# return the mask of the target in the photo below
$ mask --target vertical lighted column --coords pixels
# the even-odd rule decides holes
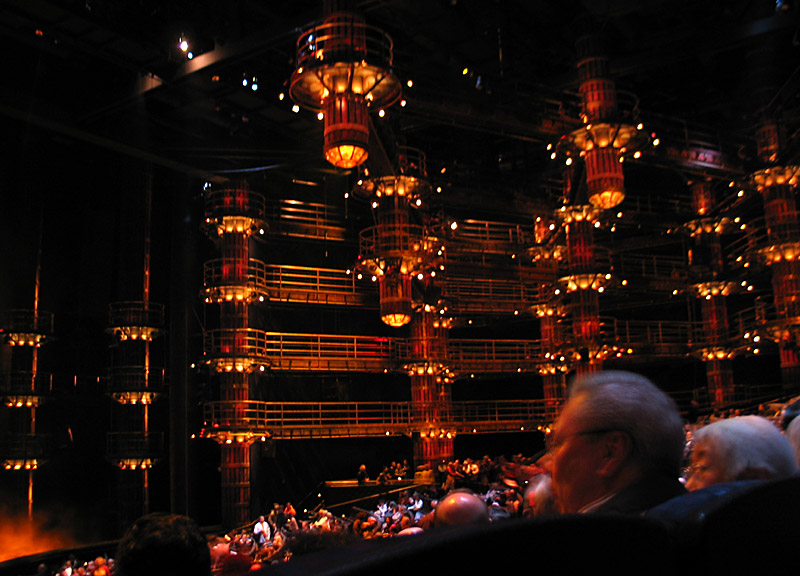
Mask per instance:
[[[568,295],[568,310],[572,320],[571,340],[572,344],[571,359],[574,363],[577,374],[591,373],[601,369],[606,353],[601,337],[599,311],[599,293],[603,291],[607,277],[597,271],[593,238],[594,212],[591,206],[577,206],[562,212],[567,240],[568,275],[560,279],[560,283]]]
[[[604,53],[600,36],[593,32],[583,35],[577,40],[578,66],[584,127],[568,135],[566,139],[571,147],[585,160],[587,195],[589,203],[597,208],[608,210],[618,205],[625,199],[625,190],[622,163],[624,156],[646,139],[641,123],[634,126],[632,122],[635,112],[620,113],[615,82],[610,77],[608,60]]]
[[[573,141],[585,159],[586,177],[589,204],[604,209],[610,209],[621,203],[625,196],[620,155],[619,127],[607,124],[617,118],[617,96],[615,83],[610,77],[608,61],[602,48],[601,38],[592,32],[581,36],[576,43],[584,128],[574,132]],[[593,372],[602,368],[602,360],[597,354],[600,337],[599,302],[597,289],[593,232],[594,218],[588,207],[573,206],[566,221],[567,253],[570,274],[567,289],[570,293],[570,305],[572,317],[572,339],[576,349],[574,358],[577,374]]]
[[[565,371],[568,365],[562,351],[564,341],[559,322],[558,306],[554,304],[543,304],[536,307],[535,312],[540,320],[540,331],[544,360],[539,368],[539,372],[543,379],[543,395],[548,404],[553,406],[558,405],[566,396],[565,383]]]
[[[5,422],[9,427],[0,446],[0,457],[4,470],[26,474],[26,486],[27,518],[33,521],[34,489],[34,473],[43,462],[46,452],[46,437],[37,430],[37,408],[46,401],[51,391],[51,377],[39,370],[39,348],[53,336],[53,315],[40,310],[40,287],[42,252],[41,236],[42,230],[40,225],[34,283],[33,308],[29,310],[12,310],[6,313],[0,326],[2,344],[10,347],[10,357],[5,354],[5,350],[0,351],[0,360],[7,360],[0,375],[0,399],[8,410],[7,419],[0,413],[0,424]]]
[[[451,426],[450,417],[452,402],[450,376],[446,357],[448,322],[438,311],[428,306],[422,306],[415,312],[411,328],[409,360],[405,366],[411,380],[412,414],[412,433],[415,465],[428,464],[433,468],[444,459],[452,459],[454,452],[453,444],[456,430]]]
[[[598,273],[595,264],[593,228],[601,211],[612,209],[625,200],[625,190],[622,163],[627,154],[637,156],[639,151],[635,149],[648,139],[640,123],[634,124],[636,108],[625,110],[620,105],[615,82],[611,77],[609,63],[594,22],[582,22],[587,31],[579,36],[576,43],[579,86],[582,102],[581,118],[583,126],[562,137],[557,148],[566,153],[566,203],[561,214],[567,237],[567,257],[569,264],[569,275],[559,280],[569,294],[569,313],[572,318],[572,335],[573,349],[569,352],[579,374],[599,370],[608,351],[602,341],[600,332],[599,295],[610,276]],[[585,190],[571,182],[574,163],[580,159],[584,161],[586,184]],[[554,151],[550,157],[556,159],[559,151]]]
[[[153,402],[163,394],[163,371],[154,360],[152,347],[153,340],[163,332],[164,306],[151,302],[151,244],[152,182],[150,172],[145,172],[142,189],[144,200],[142,251],[142,290],[134,295],[135,300],[111,303],[109,307],[109,332],[113,337],[108,393],[115,402],[112,411],[111,429],[106,436],[106,458],[122,472],[118,485],[119,523],[121,527],[128,526],[137,518],[150,511],[150,470],[164,454],[163,432],[155,430],[151,419]]]
[[[543,395],[549,407],[557,407],[566,396],[566,374],[569,364],[563,350],[565,343],[560,319],[563,315],[560,292],[555,289],[556,273],[561,250],[547,245],[551,239],[552,232],[556,227],[552,218],[537,216],[534,222],[534,238],[536,245],[532,248],[533,262],[549,262],[554,273],[551,281],[539,285],[537,303],[531,310],[539,318],[542,360],[537,369],[543,380]]]
[[[691,260],[692,269],[703,270],[703,277],[697,279],[695,286],[697,296],[701,299],[702,339],[700,346],[700,356],[706,367],[708,393],[714,407],[721,408],[735,400],[735,392],[732,365],[733,351],[730,346],[730,336],[727,305],[727,297],[735,287],[735,283],[726,281],[723,276],[724,272],[724,261],[721,244],[721,235],[724,230],[724,225],[721,219],[714,217],[716,202],[710,182],[703,180],[691,181],[692,204],[697,218],[689,224],[692,235],[696,242],[696,248],[706,256],[702,259],[695,253]]]
[[[377,253],[383,257],[381,272],[378,276],[381,319],[390,326],[398,327],[410,323],[412,315],[412,275],[415,265],[412,253],[413,243],[409,244],[410,234],[408,196],[397,193],[382,197],[378,210],[377,245]]]
[[[266,230],[264,198],[242,183],[206,192],[206,231],[217,243],[221,257],[206,263],[204,277],[206,302],[219,304],[219,328],[206,333],[205,350],[207,360],[219,382],[219,405],[223,407],[220,418],[202,432],[205,437],[213,438],[220,444],[222,521],[226,528],[244,525],[251,520],[250,495],[251,446],[259,434],[249,427],[247,415],[253,373],[264,366],[266,339],[263,331],[250,328],[250,308],[255,302],[263,301],[266,294],[264,264],[251,257],[251,239],[262,237]]]
[[[7,412],[1,420],[9,427],[0,446],[0,459],[4,470],[17,474],[25,474],[26,485],[25,496],[29,521],[33,519],[34,492],[34,473],[43,464],[46,453],[46,437],[37,429],[37,409],[49,398],[51,385],[50,375],[41,372],[39,368],[39,349],[53,334],[53,319],[52,314],[38,310],[38,287],[36,305],[33,310],[12,310],[6,313],[2,323],[3,345],[11,347],[9,362],[4,368],[0,382],[0,395]]]
[[[759,117],[755,135],[760,169],[750,175],[751,184],[760,192],[763,202],[765,224],[769,246],[762,251],[762,256],[772,271],[773,297],[777,320],[769,326],[771,335],[779,345],[783,386],[787,391],[800,389],[800,358],[797,353],[800,348],[800,262],[798,258],[800,246],[800,220],[797,209],[796,197],[800,165],[788,165],[784,138],[779,121],[781,109],[773,103],[787,80],[777,68],[778,52],[787,49],[773,38],[765,38],[764,42],[754,45],[746,55],[745,62],[753,110]],[[774,5],[765,1],[754,7],[760,16],[774,16]]]
[[[364,196],[371,202],[377,224],[362,231],[360,237],[360,253],[357,268],[378,281],[380,302],[380,316],[383,322],[392,327],[406,326],[412,319],[413,302],[412,281],[424,282],[442,271],[441,240],[431,235],[430,226],[412,223],[412,209],[417,210],[419,222],[427,220],[425,203],[430,195],[431,188],[427,178],[426,160],[423,152],[410,148],[402,148],[395,163],[395,175],[361,178],[354,189],[354,193]]]
[[[800,229],[796,201],[796,192],[800,166],[773,166],[756,172],[752,178],[763,199],[765,220],[768,235],[769,247],[761,252],[767,264],[771,266],[774,305],[778,319],[771,331],[780,348],[780,360],[784,387],[789,390],[800,388],[800,359],[797,352],[800,339],[800,237]],[[761,141],[762,160],[767,153],[772,142],[772,137]],[[771,131],[760,130],[759,136],[772,135]]]
[[[106,434],[106,459],[121,470],[121,477],[118,487],[118,494],[120,510],[120,526],[126,526],[150,510],[150,472],[153,466],[163,455],[164,449],[163,432],[156,430],[151,422],[151,406],[164,393],[164,370],[153,364],[151,356],[152,341],[163,331],[164,309],[162,305],[143,300],[111,303],[109,309],[109,331],[114,338],[108,392],[115,402],[112,412],[112,429]]]
[[[442,230],[434,230],[427,203],[432,190],[427,179],[426,157],[421,151],[401,146],[393,167],[394,175],[368,177],[360,180],[353,192],[367,197],[371,204],[378,224],[361,232],[358,269],[370,274],[379,283],[380,315],[383,322],[392,327],[410,326],[409,352],[404,366],[410,378],[412,402],[412,420],[411,433],[414,440],[414,456],[417,466],[427,462],[433,466],[444,458],[452,458],[454,430],[450,425],[450,376],[446,355],[447,331],[450,323],[439,303],[440,283],[445,268]]]

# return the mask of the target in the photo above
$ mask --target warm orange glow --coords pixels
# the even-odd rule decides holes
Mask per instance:
[[[363,163],[368,158],[368,153],[366,149],[361,147],[347,144],[327,148],[325,151],[326,160],[336,166],[345,169],[353,168]]]
[[[70,536],[49,532],[44,522],[32,522],[24,517],[0,517],[0,562],[24,556],[65,548],[74,548],[80,544]]]
[[[381,316],[382,321],[388,325],[394,327],[400,327],[409,323],[411,319],[410,315],[403,313],[393,313]]]
[[[325,103],[324,130],[324,152],[327,161],[336,166],[345,169],[353,168],[365,162],[368,156],[369,129],[367,103],[365,99],[359,95],[348,93],[328,97]]]
[[[608,189],[592,194],[589,199],[591,204],[595,207],[606,210],[616,207],[624,200],[625,196],[624,191],[617,189]]]

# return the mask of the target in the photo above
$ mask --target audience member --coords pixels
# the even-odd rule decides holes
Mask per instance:
[[[271,530],[270,526],[266,521],[264,515],[258,517],[258,519],[253,528],[253,537],[256,543],[259,548],[265,546],[271,538]]]
[[[481,524],[490,522],[489,511],[486,502],[477,495],[468,490],[456,489],[445,495],[438,503],[433,511],[433,524],[434,528],[470,524]]]
[[[365,464],[360,464],[357,474],[357,482],[360,484],[364,484],[368,480],[367,469]]]
[[[743,480],[754,480],[777,479],[787,477],[797,472],[798,466],[794,452],[790,443],[777,426],[767,419],[760,416],[751,415],[718,420],[695,431],[693,436],[694,444],[686,487],[690,490],[695,490],[719,483]]]
[[[786,436],[794,451],[796,460],[800,467],[800,418],[794,418],[789,424],[785,431]]]
[[[140,518],[130,527],[119,543],[117,548],[115,576],[139,576],[153,574],[161,576],[210,576],[211,566],[209,547],[205,537],[194,522],[186,516],[163,513],[151,513]]]
[[[603,513],[638,514],[686,491],[679,481],[684,444],[683,422],[674,401],[644,376],[624,371],[606,371],[586,375],[573,382],[569,396],[550,436],[549,456],[546,466],[550,468],[553,493],[561,511],[567,513]]]

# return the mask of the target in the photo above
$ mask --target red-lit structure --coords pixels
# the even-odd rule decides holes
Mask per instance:
[[[357,167],[366,161],[369,155],[370,133],[369,109],[389,107],[399,100],[402,92],[399,81],[392,71],[393,47],[391,39],[381,31],[367,24],[353,8],[354,2],[346,0],[326,0],[322,23],[303,32],[297,42],[296,68],[291,78],[289,94],[295,102],[324,115],[324,153],[326,160],[335,166],[345,169]]]
[[[164,398],[166,394],[165,370],[162,357],[153,350],[154,342],[163,336],[165,325],[165,306],[151,301],[152,211],[152,176],[147,171],[140,182],[144,192],[142,216],[143,228],[140,257],[142,264],[140,300],[112,302],[109,306],[107,331],[113,340],[110,350],[110,363],[106,391],[113,401],[111,412],[111,429],[106,435],[106,459],[121,472],[116,495],[120,528],[128,526],[137,518],[151,511],[151,475],[153,466],[163,461],[167,452],[165,422],[154,416],[153,407],[155,402]]]
[[[35,495],[35,472],[44,463],[47,456],[49,435],[41,433],[36,413],[51,395],[52,376],[39,368],[39,350],[53,335],[53,314],[38,310],[38,278],[33,309],[8,311],[4,316],[2,328],[4,348],[9,348],[11,356],[4,372],[0,392],[2,396],[3,409],[7,411],[7,429],[3,433],[4,440],[0,454],[3,469],[18,475],[25,475],[26,489],[19,492],[26,495],[19,500],[27,501],[27,517],[33,520]]]
[[[34,198],[46,208],[49,253],[60,252],[44,292],[48,297],[101,336],[109,324],[115,337],[107,394],[113,396],[108,451],[116,477],[137,480],[136,493],[169,464],[172,488],[219,475],[222,524],[241,526],[275,493],[294,488],[293,499],[317,492],[301,481],[303,474],[347,476],[357,467],[335,460],[325,443],[347,445],[341,457],[375,462],[409,456],[417,467],[491,445],[538,449],[575,375],[613,367],[648,373],[687,410],[751,410],[780,403],[798,392],[799,230],[796,202],[797,151],[796,13],[755,1],[728,11],[706,3],[687,3],[679,13],[663,3],[624,3],[612,9],[592,3],[516,2],[370,2],[214,3],[186,16],[214,37],[192,58],[161,45],[174,23],[167,9],[144,15],[138,3],[119,3],[118,10],[89,12],[83,4],[46,0],[0,6],[10,45],[23,48],[7,64],[20,89],[5,91],[0,111],[7,120],[7,171],[18,176],[2,215],[11,243],[3,243],[3,308],[24,308],[29,296],[12,284],[25,251],[26,218]],[[106,301],[110,283],[126,284],[125,267],[139,271],[139,260],[121,257],[130,237],[116,228],[136,215],[119,208],[112,186],[120,156],[153,163],[155,232],[170,236],[158,249],[158,292]],[[15,433],[41,432],[41,409],[28,409],[49,390],[33,356],[22,346],[3,346],[4,395],[24,404],[4,407],[2,425]],[[54,387],[66,404],[102,380],[77,360],[92,347],[74,329],[52,343],[68,367]],[[158,453],[153,418],[163,382],[171,383],[169,447],[190,446],[180,458],[147,460]],[[7,342],[53,331],[44,314],[28,314],[4,327]],[[156,341],[169,348],[164,374],[151,358]],[[187,492],[186,506],[206,511],[205,502]],[[9,374],[25,363],[22,389]]]
[[[732,360],[736,351],[732,340],[726,299],[740,287],[728,277],[721,242],[722,233],[735,224],[725,218],[709,217],[716,209],[713,183],[706,180],[690,181],[691,201],[698,218],[687,223],[688,232],[695,243],[688,256],[690,276],[696,283],[692,287],[700,303],[701,330],[695,338],[699,342],[697,354],[705,364],[708,382],[708,393],[714,406],[722,407],[735,401],[736,397],[732,366]]]
[[[262,262],[251,257],[251,242],[256,238],[263,238],[266,231],[264,200],[262,195],[242,185],[207,190],[205,198],[205,230],[218,246],[220,257],[206,262],[204,277],[204,299],[209,304],[216,304],[219,309],[219,323],[217,328],[205,330],[204,339],[204,354],[213,378],[218,381],[219,405],[224,407],[222,417],[207,422],[202,434],[220,444],[223,523],[228,527],[246,523],[252,514],[250,500],[250,454],[253,441],[265,441],[270,433],[246,422],[254,379],[268,364],[266,331],[250,327],[250,307],[265,299],[267,294],[265,268]]]

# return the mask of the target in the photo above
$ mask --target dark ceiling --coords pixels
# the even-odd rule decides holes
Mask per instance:
[[[493,177],[499,164],[518,186],[534,189],[542,182],[544,145],[578,122],[575,39],[587,25],[603,31],[617,88],[638,97],[642,120],[664,130],[716,139],[719,145],[750,146],[754,121],[763,103],[787,123],[793,143],[798,122],[799,11],[789,2],[730,0],[689,1],[645,0],[370,0],[355,3],[366,22],[387,32],[394,41],[394,67],[399,79],[415,83],[404,91],[407,107],[394,106],[381,122],[380,134],[425,151],[432,169],[454,164]],[[328,169],[321,157],[322,128],[312,111],[292,112],[289,99],[279,100],[294,67],[295,43],[301,32],[324,16],[322,0],[284,2],[187,0],[4,0],[0,5],[4,79],[0,109],[8,124],[23,128],[13,138],[53,134],[145,158],[190,173],[207,174],[269,166],[303,170]],[[190,62],[176,49],[179,35],[188,35],[206,51]],[[749,64],[748,54],[755,48],[770,48],[770,71]],[[243,77],[259,79],[258,92],[242,85]]]
[[[638,104],[639,118],[663,143],[626,167],[627,203],[669,199],[671,210],[689,197],[684,182],[700,173],[725,179],[743,177],[756,168],[755,127],[762,112],[778,120],[783,128],[782,163],[800,164],[800,6],[772,1],[726,0],[370,0],[355,2],[355,10],[394,41],[394,72],[403,83],[406,106],[390,106],[385,117],[371,113],[372,147],[367,165],[376,173],[388,166],[393,145],[402,144],[424,151],[433,185],[446,187],[444,212],[452,216],[530,223],[532,214],[557,208],[564,192],[562,163],[551,160],[546,145],[580,126],[576,39],[588,29],[602,32],[615,85],[626,102]],[[2,225],[3,307],[18,307],[30,300],[37,228],[45,228],[46,272],[61,280],[74,273],[78,284],[92,285],[91,275],[115,260],[123,271],[126,236],[140,233],[124,215],[140,208],[119,207],[122,186],[132,187],[130,167],[141,161],[197,183],[253,174],[293,182],[327,183],[308,192],[334,211],[348,208],[330,203],[355,181],[352,174],[333,167],[323,159],[323,124],[312,110],[293,111],[288,92],[299,37],[324,17],[323,0],[285,2],[188,0],[1,0],[0,7],[3,82],[0,86],[0,116],[3,120],[0,184],[4,201]],[[190,60],[177,48],[180,36],[187,36],[199,52]],[[686,149],[714,152],[714,163],[685,158]],[[77,250],[84,270],[65,269]],[[76,247],[66,259],[54,255],[55,248]],[[669,225],[663,211],[655,222],[660,231]],[[35,215],[45,205],[44,226]],[[127,284],[120,271],[117,286]],[[63,295],[68,305],[78,297]]]

